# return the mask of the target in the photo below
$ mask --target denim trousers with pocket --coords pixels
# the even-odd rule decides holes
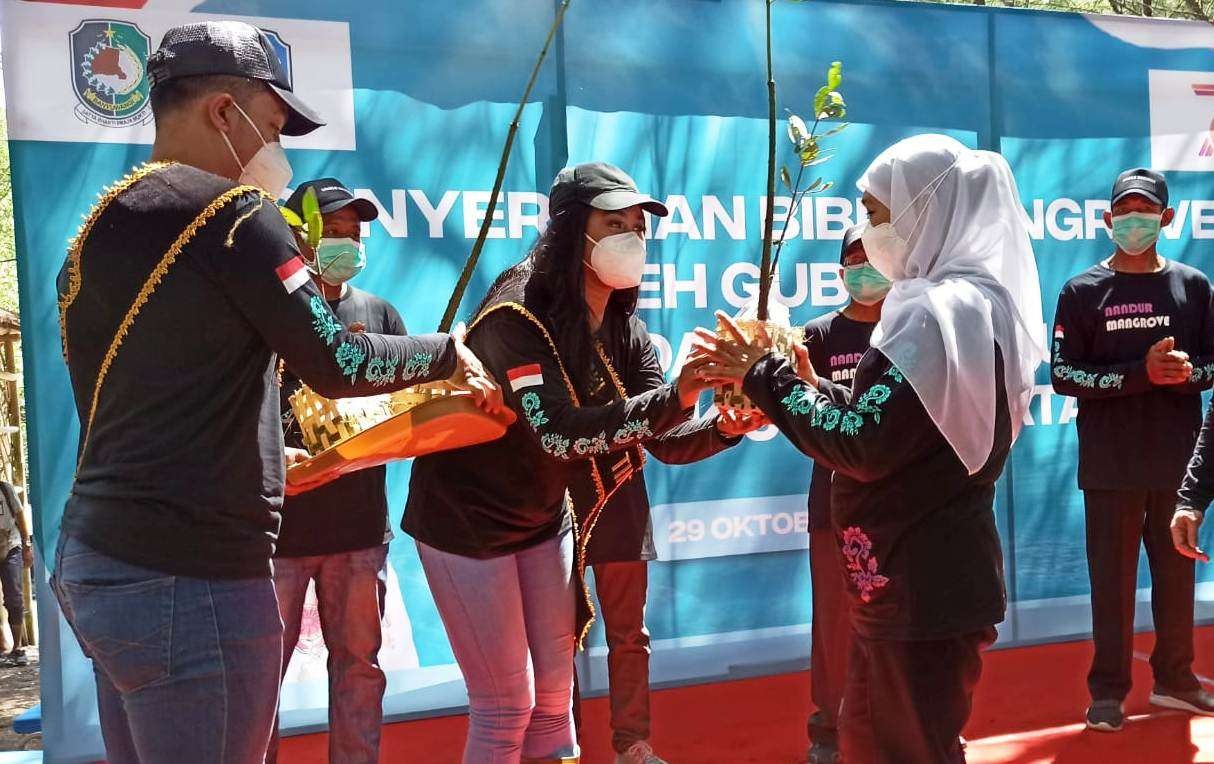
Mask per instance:
[[[271,579],[202,579],[169,575],[117,560],[63,533],[59,542],[52,585],[66,619],[94,667],[101,727],[109,764],[260,764],[264,759],[276,710],[282,648],[282,626]]]

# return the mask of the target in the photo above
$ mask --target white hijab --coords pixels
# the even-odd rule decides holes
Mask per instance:
[[[916,392],[930,416],[971,475],[981,469],[993,449],[996,414],[995,342],[1002,353],[1013,441],[1018,434],[1033,391],[1036,367],[1048,358],[1039,338],[1043,321],[1038,273],[1028,231],[1028,223],[1009,164],[998,153],[971,150],[951,137],[928,134],[900,141],[883,152],[871,165],[857,185],[889,207],[896,233],[907,242],[908,256],[888,296],[871,342],[899,368]]]

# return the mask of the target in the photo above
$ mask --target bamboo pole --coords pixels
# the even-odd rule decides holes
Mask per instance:
[[[478,261],[493,220],[493,216],[503,183],[513,143],[518,130],[521,117],[548,52],[572,0],[563,0],[558,8],[552,25],[532,72],[509,129],[498,166],[494,184],[478,235],[448,304],[439,327],[440,332],[449,332],[454,323],[454,319]]]

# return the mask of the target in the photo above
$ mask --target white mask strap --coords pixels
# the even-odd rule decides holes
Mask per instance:
[[[904,209],[891,222],[891,228],[908,212],[912,209],[915,203],[925,194],[929,192],[933,195],[946,176],[956,167],[960,160],[960,155],[953,162],[940,173],[913,197]],[[917,217],[908,235],[907,240],[914,234],[927,209],[926,204]]]
[[[269,145],[260,131],[255,124],[239,104],[234,101],[234,105],[244,118],[257,134],[264,145]]]

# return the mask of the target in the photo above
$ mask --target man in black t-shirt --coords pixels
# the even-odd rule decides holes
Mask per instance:
[[[1054,390],[1078,398],[1079,484],[1084,493],[1095,656],[1087,679],[1092,701],[1085,720],[1089,729],[1119,731],[1123,722],[1122,703],[1131,687],[1132,642],[1139,547],[1145,542],[1151,573],[1156,642],[1151,659],[1155,685],[1149,701],[1154,705],[1214,716],[1214,697],[1202,690],[1192,671],[1193,641],[1194,564],[1174,551],[1169,530],[1178,490],[1201,424],[1201,394],[1214,380],[1214,313],[1210,281],[1196,269],[1161,257],[1155,248],[1161,229],[1173,221],[1165,178],[1142,167],[1121,173],[1112,190],[1112,210],[1104,215],[1116,246],[1115,254],[1072,279],[1063,288],[1057,305],[1051,367]]]
[[[385,466],[354,472],[312,490],[285,498],[275,558],[275,587],[284,628],[282,672],[284,676],[299,640],[307,587],[314,581],[322,634],[328,652],[329,710],[329,760],[341,764],[377,763],[386,679],[377,659],[382,640],[381,621],[385,606],[389,538]],[[285,205],[303,219],[302,201],[308,189],[314,189],[323,221],[322,239],[314,250],[300,239],[300,248],[312,279],[341,325],[352,331],[405,336],[404,322],[389,302],[348,284],[366,266],[360,226],[379,217],[373,203],[356,197],[336,179],[326,178],[300,184]],[[283,371],[281,397],[287,464],[309,457],[288,399],[302,384],[288,367]],[[277,760],[278,735],[275,731],[265,760],[271,764]]]
[[[813,470],[809,498],[810,556],[813,605],[811,664],[812,697],[818,708],[810,717],[807,725],[810,739],[809,764],[828,764],[838,760],[838,716],[845,686],[850,639],[849,602],[837,540],[831,526],[830,505],[832,470],[815,462]],[[841,248],[842,279],[851,301],[842,309],[825,314],[809,322],[805,328],[805,343],[809,358],[823,385],[838,385],[850,390],[856,367],[869,347],[869,339],[880,317],[881,306],[892,284],[869,263],[861,241],[862,226],[856,226],[846,231]]]
[[[474,355],[449,335],[399,337],[352,332],[341,326],[306,272],[290,230],[274,202],[291,176],[278,136],[307,134],[321,122],[296,96],[267,35],[244,22],[212,21],[171,28],[147,65],[156,134],[152,164],[138,168],[104,193],[71,246],[58,283],[63,349],[82,426],[77,471],[60,530],[53,585],[66,619],[95,668],[100,724],[109,762],[262,763],[273,725],[282,656],[282,627],[270,572],[284,481],[283,439],[275,374],[277,354],[317,392],[332,397],[378,393],[455,375],[490,410],[500,407],[500,391],[485,378]]]

